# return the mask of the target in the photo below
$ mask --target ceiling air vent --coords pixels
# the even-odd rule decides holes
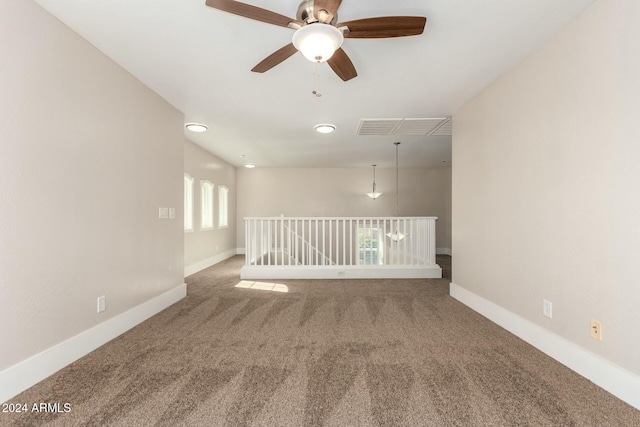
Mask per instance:
[[[405,118],[403,119],[362,119],[357,130],[356,135],[365,136],[416,136],[439,135],[451,135],[450,118]],[[445,133],[447,124],[448,123],[449,133]]]
[[[440,136],[451,136],[452,134],[452,122],[451,118],[448,118],[440,124],[429,133],[429,135]]]
[[[402,120],[403,119],[362,119],[358,128],[356,135],[368,136],[385,136],[392,135],[392,133]]]

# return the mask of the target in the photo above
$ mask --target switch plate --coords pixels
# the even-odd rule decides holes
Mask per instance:
[[[169,215],[168,210],[168,208],[164,207],[160,207],[159,210],[159,219],[168,219]]]
[[[106,307],[106,297],[104,296],[99,296],[97,300],[97,312],[99,313],[105,311]]]
[[[169,219],[175,219],[176,213],[176,212],[175,208],[169,208]]]
[[[591,337],[600,341],[602,340],[602,326],[600,322],[595,320],[591,320]]]
[[[543,300],[543,315],[549,318],[552,318],[552,304],[551,302],[547,300]]]

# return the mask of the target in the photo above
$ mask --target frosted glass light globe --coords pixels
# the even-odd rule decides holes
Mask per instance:
[[[326,62],[342,44],[344,39],[342,32],[332,25],[320,23],[315,23],[306,25],[296,31],[293,36],[292,41],[293,45],[311,62]]]

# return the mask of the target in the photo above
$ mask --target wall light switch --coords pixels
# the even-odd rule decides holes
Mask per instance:
[[[543,315],[549,318],[552,318],[552,304],[550,301],[544,300],[543,301]]]
[[[159,210],[159,219],[168,219],[168,208],[164,207],[160,207]]]
[[[176,213],[176,212],[175,208],[169,208],[169,219],[175,219]]]
[[[104,296],[99,296],[97,300],[97,312],[99,313],[105,311],[106,307],[106,297]]]

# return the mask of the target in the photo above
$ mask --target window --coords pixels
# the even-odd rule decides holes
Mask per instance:
[[[219,186],[218,189],[219,201],[218,205],[219,209],[219,219],[218,224],[220,228],[228,227],[228,195],[229,189],[225,186]]]
[[[213,228],[213,190],[214,184],[207,180],[201,180],[201,229],[205,230]]]
[[[184,231],[193,231],[193,198],[194,194],[193,187],[194,179],[189,175],[185,173],[184,176]]]
[[[383,265],[383,241],[381,241],[384,232],[379,228],[358,226],[358,265]]]

